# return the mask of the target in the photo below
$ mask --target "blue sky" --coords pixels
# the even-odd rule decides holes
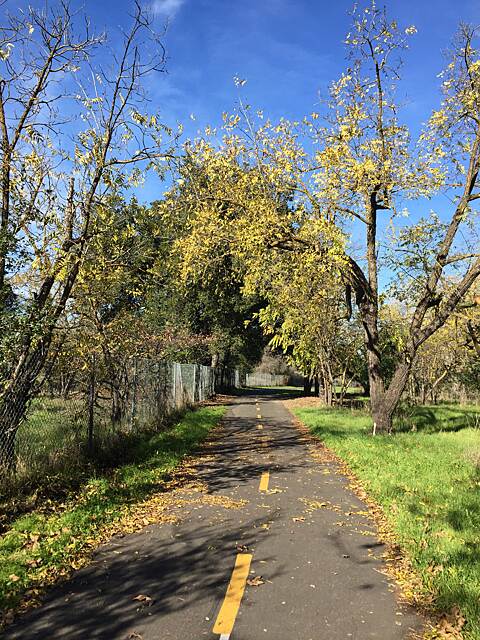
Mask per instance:
[[[350,26],[349,11],[352,5],[351,0],[245,0],[238,2],[227,0],[151,0],[150,6],[155,11],[157,26],[169,23],[165,42],[168,54],[168,73],[153,79],[149,89],[155,105],[168,123],[183,122],[189,135],[207,124],[219,124],[221,113],[232,109],[238,96],[233,80],[235,74],[248,80],[241,94],[250,104],[274,119],[284,116],[293,120],[315,110],[320,90],[324,93],[331,79],[336,78],[345,66],[345,49],[342,41]],[[390,0],[386,5],[390,15],[406,26],[414,24],[418,30],[405,57],[403,80],[399,96],[406,104],[402,117],[416,132],[439,101],[437,76],[443,65],[442,53],[447,49],[460,20],[480,23],[480,0]],[[127,24],[132,5],[131,0],[85,0],[85,8],[98,28],[106,27],[110,32],[118,25]],[[163,187],[150,179],[139,197],[147,201],[160,195]]]
[[[167,73],[154,78],[149,88],[155,109],[159,109],[168,124],[183,122],[190,137],[207,124],[220,125],[222,112],[232,110],[239,95],[232,78],[238,76],[248,81],[242,89],[242,99],[272,118],[300,119],[318,108],[319,92],[325,93],[329,84],[346,67],[344,39],[352,21],[348,13],[352,6],[351,0],[245,0],[238,2],[227,0],[149,0],[158,28],[169,22],[165,40],[168,56]],[[414,24],[419,32],[410,39],[410,49],[404,55],[403,78],[397,97],[405,104],[400,117],[416,134],[440,100],[438,74],[444,66],[444,57],[460,21],[480,24],[480,0],[389,0],[386,4],[389,15],[403,27]],[[85,0],[85,9],[97,26],[113,33],[116,26],[128,23],[128,15],[132,7],[131,0]],[[440,194],[430,202],[413,205],[413,218],[434,208],[442,217],[451,212],[451,204]],[[161,197],[165,187],[153,176],[137,194],[140,200],[147,202]],[[381,223],[383,231],[388,222],[388,214]],[[353,228],[354,242],[358,231]]]
[[[165,40],[169,58],[167,75],[159,78],[157,86],[151,87],[153,95],[168,119],[188,120],[191,113],[195,113],[197,126],[218,120],[221,112],[233,105],[237,95],[232,78],[237,74],[249,81],[243,90],[250,103],[275,118],[283,115],[290,118],[300,117],[314,109],[319,93],[345,66],[345,51],[342,41],[351,24],[348,12],[352,5],[351,0],[244,0],[240,2],[225,0],[151,0],[159,27],[168,19],[169,25]],[[409,103],[407,111],[412,124],[421,121],[438,101],[438,80],[435,75],[442,69],[442,52],[448,47],[459,21],[480,22],[480,0],[392,0],[386,3],[390,15],[406,25],[414,24],[419,29],[405,58],[403,92]],[[86,9],[98,26],[114,27],[118,21],[124,22],[131,6],[130,0],[103,1],[86,0]]]

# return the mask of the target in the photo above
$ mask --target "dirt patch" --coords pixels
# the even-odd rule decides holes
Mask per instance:
[[[325,405],[322,399],[318,397],[308,396],[306,397],[302,397],[285,400],[283,400],[284,405],[290,410],[296,408],[325,408]]]

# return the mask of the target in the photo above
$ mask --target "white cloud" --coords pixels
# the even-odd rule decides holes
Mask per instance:
[[[159,15],[163,15],[169,17],[173,17],[180,9],[185,2],[185,0],[154,0],[151,6],[154,14]]]

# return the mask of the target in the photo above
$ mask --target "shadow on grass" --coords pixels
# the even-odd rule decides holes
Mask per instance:
[[[468,638],[480,638],[480,604],[479,595],[480,585],[479,581],[480,569],[480,561],[477,544],[472,542],[463,544],[461,549],[447,553],[443,560],[441,571],[433,578],[436,594],[435,603],[438,611],[450,611],[455,607],[460,606],[461,610],[467,621]]]
[[[398,432],[417,431],[427,433],[450,432],[457,432],[466,428],[480,428],[480,407],[456,405],[443,405],[409,406],[404,406],[400,407],[394,420],[395,430]]]

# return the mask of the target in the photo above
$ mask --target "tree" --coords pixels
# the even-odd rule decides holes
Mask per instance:
[[[151,29],[150,19],[136,3],[130,31],[123,34],[123,45],[108,55],[105,37],[92,34],[89,22],[71,11],[67,4],[61,3],[51,10],[39,11],[32,8],[7,17],[0,31],[1,79],[0,84],[1,202],[0,251],[0,316],[9,320],[12,331],[2,342],[2,375],[0,395],[0,464],[12,465],[15,436],[48,355],[55,327],[67,307],[105,198],[141,180],[142,170],[154,167],[165,154],[163,137],[169,133],[154,115],[148,116],[139,110],[144,100],[142,84],[146,77],[164,69],[164,52],[160,41]],[[16,311],[12,316],[11,297],[18,301]]]
[[[391,82],[391,58],[402,43],[396,23],[387,21],[385,14],[373,7],[370,15],[356,20],[354,33],[349,40],[360,54],[356,64],[360,70],[366,61],[373,75],[363,88],[369,87],[375,96],[372,100],[362,97],[359,105],[354,95],[364,95],[360,77],[343,82],[353,90],[344,103],[352,110],[370,102],[370,108],[361,110],[361,116],[356,115],[352,124],[357,130],[348,135],[347,150],[358,162],[363,174],[341,184],[349,165],[342,162],[336,163],[333,185],[335,196],[333,206],[349,208],[355,216],[361,219],[366,228],[367,274],[352,260],[348,276],[353,287],[366,335],[373,419],[379,431],[391,431],[393,413],[404,389],[418,350],[448,319],[480,275],[480,258],[477,250],[462,250],[460,229],[473,222],[472,204],[479,196],[474,192],[478,184],[480,129],[480,64],[473,44],[475,29],[462,26],[443,83],[444,98],[441,109],[433,113],[429,123],[419,142],[419,161],[412,162],[407,149],[408,136],[405,128],[398,125],[396,115],[397,108],[389,94],[387,83]],[[378,215],[382,210],[395,208],[394,200],[402,196],[421,197],[436,189],[442,182],[453,190],[452,195],[456,203],[437,245],[422,265],[423,271],[405,343],[390,383],[386,386],[381,371],[381,359],[378,352]],[[449,265],[454,265],[461,274],[452,285],[448,278]],[[328,195],[332,188],[330,166],[324,172]],[[412,238],[421,239],[421,228],[413,226],[407,232]],[[369,127],[359,125],[363,119],[372,127],[372,137],[366,132]],[[339,144],[335,142],[325,150],[330,154]],[[436,158],[444,160],[442,168],[435,163]]]
[[[242,103],[238,113],[225,117],[225,134],[220,145],[201,140],[188,150],[225,177],[223,181],[213,181],[202,187],[191,225],[191,242],[184,255],[190,269],[204,254],[191,255],[200,240],[211,245],[221,237],[236,248],[236,255],[246,264],[246,289],[253,288],[269,274],[272,298],[275,294],[279,250],[293,252],[306,269],[324,269],[327,275],[336,269],[343,279],[348,311],[355,302],[365,335],[372,417],[376,432],[391,432],[393,415],[404,389],[419,348],[446,322],[480,275],[480,261],[474,203],[480,196],[477,192],[480,155],[480,63],[475,45],[476,30],[462,26],[442,82],[443,101],[414,145],[407,127],[398,119],[401,110],[394,97],[401,62],[399,55],[416,30],[412,25],[403,31],[374,4],[361,13],[355,10],[353,30],[346,40],[351,52],[348,70],[332,85],[324,116],[314,113],[301,125],[283,120],[276,126],[259,114],[256,120]],[[403,267],[417,272],[410,324],[391,378],[385,376],[381,352],[379,271],[383,265],[379,242],[382,214],[399,215],[408,200],[425,200],[441,188],[447,191],[455,204],[449,214],[443,212],[438,242],[432,247],[421,223],[407,226],[397,250],[404,251]],[[347,239],[352,230],[365,229],[363,248],[349,247]],[[225,198],[234,203],[237,215],[226,219],[220,211]],[[307,153],[302,138],[307,133],[314,142],[314,154]],[[412,243],[421,249],[421,262],[408,251]],[[328,275],[321,286],[328,286]]]
[[[203,355],[197,351],[195,359],[216,367],[230,369],[237,367],[247,371],[260,360],[265,343],[260,326],[255,316],[264,303],[260,291],[246,292],[243,288],[244,269],[231,244],[219,236],[214,242],[205,242],[206,238],[199,225],[198,230],[202,235],[193,240],[191,222],[204,196],[208,203],[212,187],[222,189],[221,184],[226,175],[220,163],[215,167],[198,156],[195,161],[189,153],[178,166],[179,172],[177,181],[164,199],[153,204],[154,215],[159,219],[171,247],[167,260],[162,260],[158,270],[165,272],[166,263],[168,272],[159,306],[163,307],[166,321],[186,328],[191,334],[206,337]],[[219,214],[223,219],[233,221],[236,214],[235,204],[225,197],[219,205]],[[241,175],[241,170],[236,168],[229,180]],[[186,250],[191,254],[190,269],[185,259]],[[208,217],[208,204],[204,215]],[[195,249],[191,242],[199,243]]]
[[[436,404],[439,390],[444,382],[450,382],[458,375],[464,350],[460,333],[452,320],[448,322],[427,340],[419,349],[415,358],[415,362],[410,375],[416,393],[421,404],[429,402]]]
[[[339,279],[333,273],[329,274],[329,287],[325,282],[325,273],[319,273],[313,268],[307,271],[291,252],[281,252],[277,259],[283,265],[278,270],[274,296],[271,290],[268,297],[269,303],[259,314],[261,324],[267,336],[271,336],[270,345],[283,351],[291,365],[301,371],[306,378],[315,383],[315,392],[319,393],[320,381],[326,404],[331,405],[336,397],[337,378],[343,381],[340,399],[342,403],[345,388],[352,377],[352,361],[355,356],[354,333],[346,325],[345,307]],[[266,290],[270,288],[270,284],[266,282]]]

